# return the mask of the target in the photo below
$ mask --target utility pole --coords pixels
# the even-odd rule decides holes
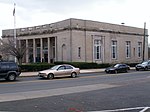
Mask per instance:
[[[14,20],[14,44],[16,49],[16,43],[17,45],[16,38],[16,16],[15,12],[16,14],[16,9],[15,8],[16,4],[14,2],[14,8],[13,12]],[[17,62],[16,56],[15,58],[15,62]]]
[[[145,59],[145,44],[146,32],[146,22],[144,22],[144,32],[143,45],[143,62]]]

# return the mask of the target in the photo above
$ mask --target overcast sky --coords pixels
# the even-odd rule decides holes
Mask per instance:
[[[90,20],[118,24],[125,23],[125,25],[130,26],[143,28],[144,26],[144,22],[148,23],[147,24],[147,29],[150,29],[150,0],[0,0],[0,36],[2,31],[2,29],[10,29],[14,28],[13,15],[14,3],[16,3],[16,27],[18,28],[23,27],[27,27],[45,24],[47,24],[59,21],[70,18],[74,18]]]

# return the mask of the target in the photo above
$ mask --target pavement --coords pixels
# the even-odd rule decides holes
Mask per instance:
[[[82,69],[81,68],[80,73],[93,73],[104,72],[105,70],[105,68],[100,68],[102,69]],[[27,77],[31,77],[29,76],[33,77],[31,76],[37,76],[38,72],[22,72],[20,76]],[[133,67],[129,68],[132,69],[136,69]]]
[[[81,72],[79,73],[91,73],[104,72],[106,70],[104,69],[83,69],[79,71]],[[23,77],[28,76],[26,77],[31,76],[37,76],[38,72],[22,72],[20,76],[25,76]]]

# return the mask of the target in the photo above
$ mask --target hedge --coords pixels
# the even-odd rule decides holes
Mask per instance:
[[[77,67],[81,69],[87,69],[94,68],[98,68],[98,64],[97,63],[93,63],[81,62],[55,62],[54,64],[58,65],[59,64],[69,64],[73,66]]]
[[[42,63],[31,63],[33,64],[20,65],[21,71],[26,72],[30,72],[39,71],[51,68],[53,65],[54,67],[54,64]]]

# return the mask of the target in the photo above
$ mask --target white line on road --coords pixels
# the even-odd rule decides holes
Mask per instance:
[[[0,94],[0,102],[11,101],[20,100],[29,99],[36,98],[45,97],[54,96],[67,94],[76,93],[91,91],[96,90],[105,89],[109,88],[118,87],[118,85],[101,84],[100,84],[96,84],[92,85],[80,86],[70,87],[62,88],[52,89],[44,90],[34,91],[22,92],[10,93]]]
[[[144,109],[139,112],[146,112],[149,108],[150,110],[150,107],[145,107]]]
[[[120,112],[134,110],[141,110],[138,112],[146,112],[149,108],[150,110],[150,107],[136,107],[134,108],[127,108],[121,109],[109,110],[95,111],[88,111],[91,112]]]

